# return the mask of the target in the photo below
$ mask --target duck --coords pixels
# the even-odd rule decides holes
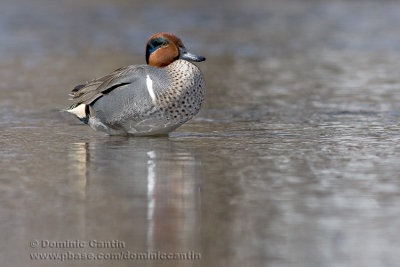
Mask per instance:
[[[146,45],[146,64],[126,66],[118,69],[105,76],[77,86],[73,89],[70,95],[73,102],[66,110],[96,131],[104,132],[110,135],[122,135],[145,136],[167,135],[195,116],[199,111],[204,100],[206,88],[202,72],[198,66],[193,63],[205,61],[205,57],[194,54],[188,51],[180,39],[172,33],[160,32],[150,37]]]

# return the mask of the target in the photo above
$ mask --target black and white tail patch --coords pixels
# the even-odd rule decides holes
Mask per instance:
[[[77,106],[69,109],[67,110],[66,111],[75,115],[80,120],[86,124],[88,124],[89,116],[89,110],[88,105],[84,104],[81,104]]]

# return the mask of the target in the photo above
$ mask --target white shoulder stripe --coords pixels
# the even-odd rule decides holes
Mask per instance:
[[[153,103],[156,99],[156,98],[153,88],[153,82],[148,74],[146,77],[146,84],[148,92],[153,101]]]

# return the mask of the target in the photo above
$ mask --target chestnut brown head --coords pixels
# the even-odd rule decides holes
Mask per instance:
[[[178,37],[170,33],[161,32],[163,33],[158,33],[152,36],[147,43],[146,50],[146,63],[152,66],[161,68],[166,66],[170,64],[174,61],[178,59],[184,59],[184,60],[200,62],[205,60],[205,58],[201,56],[196,55],[187,51],[182,42]]]

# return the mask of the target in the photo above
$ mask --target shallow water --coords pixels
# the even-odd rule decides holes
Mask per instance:
[[[400,239],[400,123],[400,62],[400,3],[394,2],[328,1],[203,1],[196,3],[178,0],[160,3],[137,1],[94,1],[4,0],[0,9],[0,202],[0,262],[2,266],[343,266],[398,266]],[[200,114],[168,137],[154,138],[110,137],[93,131],[68,114],[59,111],[69,105],[68,93],[76,84],[102,75],[120,66],[144,63],[144,44],[149,36],[158,31],[171,31],[181,37],[187,48],[208,58],[199,64],[205,75],[208,88],[206,102]],[[32,260],[29,253],[71,253],[168,252],[192,252],[201,254],[201,260]],[[44,248],[46,242],[81,241],[85,248]],[[123,241],[124,248],[91,248],[94,241]],[[30,242],[39,241],[38,248]]]

